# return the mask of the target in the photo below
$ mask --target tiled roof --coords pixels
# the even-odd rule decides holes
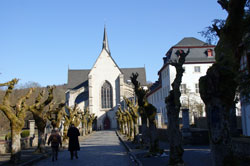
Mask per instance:
[[[193,37],[186,37],[184,38],[175,45],[176,46],[203,46],[208,45],[208,44],[200,40]]]
[[[211,62],[215,62],[215,58],[214,45],[208,45],[207,43],[203,42],[202,41],[192,37],[193,38],[183,38],[180,42],[175,45],[167,52],[166,57],[164,57],[164,63],[168,62],[168,60],[175,60],[178,58],[176,54],[175,54],[177,50],[183,50],[186,52],[189,48],[190,50],[190,51],[186,58],[185,63],[200,63]],[[207,52],[209,48],[210,50],[211,48],[213,57],[209,57]]]
[[[88,86],[88,75],[90,71],[91,70],[68,70],[68,81],[67,88],[70,89],[77,89],[84,86]],[[127,82],[127,80],[130,80],[130,75],[131,77],[132,73],[137,73],[139,74],[138,79],[142,86],[145,86],[146,84],[146,73],[145,68],[122,68],[120,69],[124,76],[124,82]]]

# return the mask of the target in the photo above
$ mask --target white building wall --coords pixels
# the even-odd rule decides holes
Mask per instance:
[[[113,107],[117,105],[119,100],[116,99],[117,95],[116,95],[120,88],[118,87],[117,86],[117,80],[119,83],[119,76],[121,73],[118,67],[114,62],[108,53],[103,49],[95,64],[94,65],[89,74],[89,79],[90,77],[89,84],[89,99],[90,101],[89,106],[91,113],[95,113],[97,117],[97,126],[98,126],[102,125],[102,121],[104,117],[103,117],[105,113],[105,110],[101,108],[101,88],[104,83],[106,80],[110,83],[112,87],[113,97]],[[116,120],[111,117],[110,117],[111,123],[111,128],[115,128],[116,126]],[[114,116],[111,112],[107,115]]]
[[[163,123],[167,123],[167,112],[166,108],[165,99],[169,94],[169,91],[172,90],[171,84],[172,84],[176,76],[176,71],[174,66],[168,65],[167,65],[160,71],[161,81],[161,88],[149,95],[147,100],[157,108],[157,112],[162,114],[161,115]],[[195,84],[199,84],[199,78],[202,76],[206,75],[207,70],[211,65],[212,67],[212,63],[208,63],[204,64],[205,63],[201,63],[199,64],[184,64],[183,66],[185,69],[182,80],[182,84],[186,84],[187,89],[189,89],[189,96],[182,94],[181,98],[181,102],[187,102],[187,98],[198,103],[202,103],[204,105],[203,102],[200,97],[199,93],[196,93],[196,89]],[[196,66],[200,66],[200,72],[195,72],[194,67]],[[203,110],[203,116],[205,116],[205,110]],[[193,118],[194,117],[189,118],[192,120]],[[205,106],[202,108],[205,109]]]
[[[198,84],[199,87],[199,81],[200,77],[205,76],[207,71],[210,66],[212,66],[212,63],[200,63],[198,64],[184,64],[183,66],[185,70],[184,74],[183,72],[182,83],[180,84],[186,84],[187,94],[182,94],[181,97],[181,103],[188,105],[188,101],[188,99],[190,103],[189,104],[194,104],[194,102],[201,104],[203,104],[203,116],[205,116],[205,106],[201,98],[200,99],[200,94],[196,92],[196,89],[195,84]],[[170,79],[171,85],[175,78],[176,72],[176,71],[174,66],[170,66],[170,69],[171,75]],[[195,69],[195,67],[199,67],[200,68],[200,72],[196,72]],[[170,89],[172,90],[172,88],[170,85]],[[198,91],[200,90],[198,89],[197,89]]]

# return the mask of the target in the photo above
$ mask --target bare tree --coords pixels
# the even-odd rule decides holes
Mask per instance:
[[[8,88],[3,99],[3,103],[1,104],[0,105],[0,109],[6,116],[9,119],[11,127],[11,162],[14,163],[18,163],[21,159],[21,147],[20,138],[21,140],[20,134],[25,124],[25,122],[26,112],[28,108],[26,104],[26,100],[29,99],[30,96],[33,91],[32,87],[26,95],[18,99],[17,103],[13,107],[11,104],[9,100],[9,98],[14,88],[18,81],[17,79],[13,79],[13,80],[6,83],[0,84],[0,86],[8,86]]]
[[[141,87],[139,82],[137,81],[138,75],[138,73],[134,74],[135,73],[132,73],[131,80],[134,86],[134,90],[138,100],[139,112],[140,116],[141,114],[142,124],[142,139],[145,140],[147,139],[146,133],[147,129],[147,121],[149,121],[149,133],[150,147],[149,152],[153,154],[155,154],[161,151],[159,148],[159,141],[157,132],[155,116],[156,116],[157,110],[154,106],[147,101],[146,95],[148,92]]]
[[[65,102],[63,102],[59,103],[56,107],[54,106],[55,104],[53,101],[49,106],[48,116],[48,120],[52,122],[51,123],[54,129],[55,128],[59,128],[62,121],[62,120],[64,113]]]
[[[134,127],[133,125],[133,129],[134,133],[133,132],[134,139],[133,141],[135,142],[139,140],[136,140],[139,133],[138,119],[139,119],[138,109],[138,105],[136,104],[132,101],[126,98],[124,98],[125,101],[129,109],[129,111],[132,117]]]
[[[46,106],[50,104],[50,103],[53,99],[53,91],[54,87],[48,87],[48,96],[46,100],[44,101],[41,100],[44,98],[45,90],[42,91],[37,97],[34,104],[30,106],[28,110],[31,112],[32,112],[36,125],[38,129],[38,146],[36,150],[36,152],[43,153],[45,152],[45,132],[45,128],[47,123],[48,117],[48,110],[45,109]]]
[[[182,78],[184,71],[183,67],[182,67],[185,62],[185,58],[189,53],[189,49],[186,53],[182,50],[178,50],[175,54],[179,57],[177,61],[170,62],[170,65],[174,66],[176,70],[176,76],[172,84],[171,83],[172,89],[169,94],[170,95],[166,97],[165,101],[167,110],[168,120],[168,130],[167,128],[168,134],[168,138],[170,146],[170,148],[169,165],[173,166],[182,165],[184,164],[182,157],[184,150],[182,146],[182,135],[179,128],[179,114],[181,105],[180,100],[181,94],[180,89],[181,81],[182,83]]]

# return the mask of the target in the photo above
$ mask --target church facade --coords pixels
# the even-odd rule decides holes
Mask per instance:
[[[86,108],[89,108],[90,113],[94,113],[97,118],[96,127],[99,129],[112,129],[117,128],[116,113],[119,107],[119,106],[124,107],[125,105],[123,99],[125,97],[130,98],[134,98],[134,93],[130,78],[133,72],[139,74],[138,80],[142,86],[146,86],[146,73],[144,67],[138,68],[119,68],[119,67],[111,56],[110,50],[108,44],[106,29],[104,28],[103,46],[100,54],[96,61],[91,69],[74,70],[70,69],[68,71],[68,79],[66,95],[66,103],[69,107],[73,107],[76,103],[82,111]]]

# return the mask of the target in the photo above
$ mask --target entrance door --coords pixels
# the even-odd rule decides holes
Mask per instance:
[[[110,121],[108,117],[106,116],[104,120],[104,130],[109,130],[110,128]]]

